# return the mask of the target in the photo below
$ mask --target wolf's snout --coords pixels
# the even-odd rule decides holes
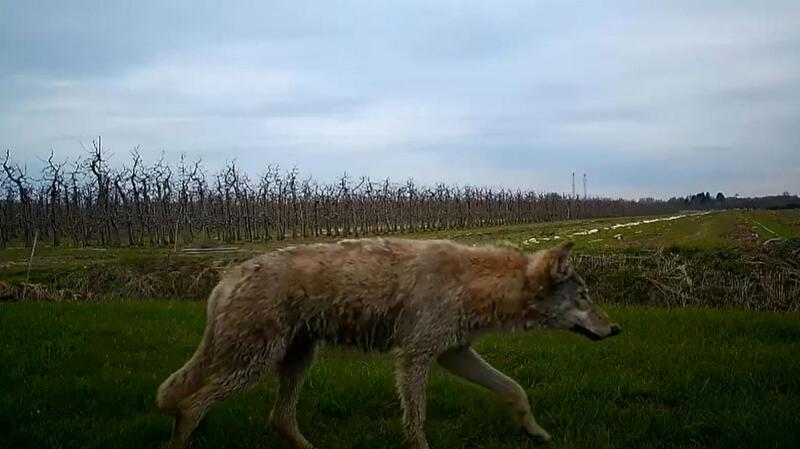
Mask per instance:
[[[600,340],[617,335],[621,332],[621,328],[618,324],[614,323],[603,329],[597,329],[580,325],[575,325],[570,328],[572,331],[583,335],[594,341]]]
[[[582,335],[594,341],[597,341],[605,338],[594,331],[590,329],[580,325],[575,325],[570,328],[571,332],[572,331]]]

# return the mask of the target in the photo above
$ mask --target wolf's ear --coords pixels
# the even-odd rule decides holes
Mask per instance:
[[[572,265],[570,259],[570,252],[575,243],[570,241],[562,244],[550,250],[551,256],[550,276],[553,281],[560,281],[566,279],[572,274]]]

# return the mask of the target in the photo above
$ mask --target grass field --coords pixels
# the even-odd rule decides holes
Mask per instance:
[[[795,209],[788,211],[751,211],[741,214],[743,218],[761,238],[765,239],[782,238],[796,238],[800,237],[800,210]]]
[[[555,437],[550,448],[676,448],[709,447],[796,448],[800,438],[800,361],[791,354],[800,354],[800,315],[700,309],[664,309],[611,307],[606,309],[626,330],[620,337],[596,343],[566,332],[515,334],[487,338],[477,346],[487,359],[519,381],[528,391],[540,421]],[[156,448],[169,434],[171,421],[153,406],[154,391],[162,379],[186,360],[200,339],[204,321],[203,304],[159,301],[80,304],[28,303],[0,305],[0,448]],[[390,357],[325,348],[311,373],[300,402],[300,423],[307,436],[321,448],[401,448],[401,430]],[[429,387],[428,435],[433,448],[509,448],[534,447],[516,429],[505,408],[487,393],[435,369]],[[265,424],[275,389],[274,380],[269,380],[212,411],[194,440],[193,448],[280,448],[285,446]]]

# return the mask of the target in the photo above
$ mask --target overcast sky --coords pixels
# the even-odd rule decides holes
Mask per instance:
[[[99,134],[120,164],[137,144],[147,160],[180,155],[202,158],[211,170],[234,158],[255,176],[271,162],[327,181],[342,172],[430,183],[438,181],[565,192],[570,190],[570,172],[588,173],[590,194],[630,197],[680,195],[703,190],[750,195],[800,191],[800,1],[712,1],[482,2],[389,1],[339,2],[198,2],[0,1],[0,147],[32,169],[53,149],[60,158],[75,157]]]

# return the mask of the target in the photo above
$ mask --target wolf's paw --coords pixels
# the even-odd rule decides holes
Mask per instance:
[[[300,433],[299,429],[297,429],[296,424],[286,423],[273,416],[271,416],[269,421],[271,425],[287,442],[290,447],[294,449],[315,449],[313,445]]]

